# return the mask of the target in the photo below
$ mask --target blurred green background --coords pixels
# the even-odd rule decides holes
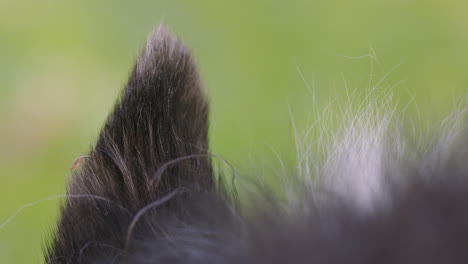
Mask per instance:
[[[54,195],[63,193],[71,162],[88,151],[120,90],[147,35],[162,19],[193,51],[211,101],[211,149],[237,166],[276,160],[276,152],[287,165],[294,166],[295,150],[291,116],[299,125],[306,126],[312,107],[320,112],[336,96],[345,94],[346,89],[366,89],[370,77],[376,82],[384,76],[383,87],[394,87],[395,99],[405,105],[410,102],[410,111],[417,110],[426,116],[440,118],[468,93],[468,1],[393,0],[314,1],[239,0],[235,1],[195,0],[138,1],[0,0],[0,225],[22,205]],[[58,200],[51,200],[26,209],[0,230],[0,263],[42,263],[41,245],[48,237],[57,215]],[[314,101],[307,86],[315,91]]]

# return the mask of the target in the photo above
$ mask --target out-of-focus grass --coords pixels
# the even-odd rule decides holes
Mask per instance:
[[[375,74],[374,85],[381,77],[386,76],[381,86],[390,87],[401,81],[394,89],[396,99],[406,105],[414,95],[410,109],[418,108],[425,116],[440,117],[450,109],[452,104],[467,94],[468,77],[466,73],[468,61],[468,3],[464,1],[337,1],[333,0],[307,1],[240,0],[236,1],[121,1],[2,0],[0,7],[0,224],[22,205],[46,197],[63,193],[70,163],[89,149],[127,76],[133,62],[149,31],[163,19],[192,49],[200,65],[200,70],[211,101],[211,149],[236,164],[247,164],[251,156],[266,161],[274,160],[277,151],[289,166],[294,162],[294,144],[289,108],[298,123],[304,123],[313,107],[320,111],[337,95],[345,95],[345,80],[350,89],[368,89],[369,74]],[[58,200],[41,203],[25,210],[0,230],[0,263],[41,263],[41,245],[48,236],[47,230],[53,226],[57,213]],[[370,54],[375,51],[381,64],[371,58],[351,59],[340,55],[355,57]],[[313,102],[300,73],[317,96]]]

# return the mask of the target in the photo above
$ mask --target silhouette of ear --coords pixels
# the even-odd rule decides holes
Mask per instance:
[[[149,37],[145,48],[139,58],[120,99],[102,131],[92,156],[99,161],[97,169],[106,171],[106,181],[99,180],[107,190],[110,184],[125,192],[125,205],[130,206],[148,202],[182,185],[187,188],[211,188],[212,180],[209,159],[207,155],[208,107],[200,83],[197,70],[187,49],[164,27],[164,26],[160,26]],[[176,159],[184,159],[167,168],[168,172],[163,175],[155,175],[158,169],[166,163]]]
[[[103,128],[100,134],[95,147],[74,172],[68,187],[68,197],[63,207],[55,239],[49,250],[48,263],[72,263],[66,261],[78,256],[93,255],[97,257],[115,254],[115,250],[123,248],[127,230],[136,212],[153,201],[171,198],[179,188],[188,191],[211,191],[214,186],[207,143],[208,119],[208,109],[196,68],[188,50],[162,25],[149,36],[146,46],[138,59],[125,88]],[[167,210],[183,210],[178,203],[164,205]],[[61,256],[69,256],[64,261]],[[87,246],[91,241],[95,245]],[[82,254],[85,247],[86,255]]]

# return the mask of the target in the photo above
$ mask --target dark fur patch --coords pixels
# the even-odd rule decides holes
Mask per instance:
[[[113,255],[124,248],[127,230],[135,214],[148,204],[177,190],[177,200],[191,199],[191,192],[211,192],[214,187],[209,156],[207,149],[208,109],[195,66],[187,50],[164,26],[160,26],[149,38],[147,46],[142,53],[119,100],[101,132],[95,147],[79,170],[72,176],[68,189],[69,195],[89,195],[89,197],[70,198],[65,202],[55,239],[49,251],[48,263],[76,263],[80,258],[85,264],[91,260]],[[179,208],[164,202],[161,207]],[[179,159],[175,165],[167,163]],[[162,166],[166,166],[164,170],[159,170]]]
[[[384,186],[389,203],[367,212],[359,211],[344,197],[320,188],[296,193],[301,206],[294,210],[285,209],[278,198],[260,194],[261,200],[252,199],[253,210],[237,211],[237,207],[215,182],[207,144],[208,110],[196,69],[187,49],[161,25],[149,38],[148,43],[138,60],[125,89],[101,132],[95,147],[84,159],[79,160],[68,187],[69,196],[64,203],[56,234],[48,249],[46,263],[294,263],[468,263],[468,150],[466,128],[459,131],[461,136],[454,146],[439,145],[422,160],[405,162],[384,159],[383,174],[404,174],[389,176],[390,181]],[[402,166],[395,169],[387,166]]]

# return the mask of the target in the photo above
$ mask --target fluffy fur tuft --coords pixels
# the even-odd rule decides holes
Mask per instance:
[[[251,201],[253,210],[241,209],[226,189],[215,182],[207,144],[208,110],[196,69],[187,49],[164,27],[160,26],[149,38],[121,96],[101,131],[98,141],[71,178],[55,236],[48,248],[46,263],[305,263],[466,263],[468,259],[468,139],[465,110],[454,114],[452,124],[424,151],[413,149],[400,131],[398,121],[392,113],[374,103],[347,117],[333,136],[324,161],[311,164],[313,159],[305,158],[306,164],[301,163],[299,173],[311,178],[296,186],[295,198],[300,206],[285,209],[280,199],[266,195]]]

